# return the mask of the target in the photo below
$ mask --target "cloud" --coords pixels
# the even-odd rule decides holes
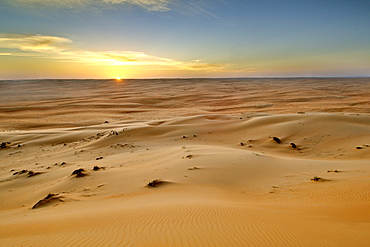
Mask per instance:
[[[152,66],[170,69],[191,70],[222,70],[229,66],[228,64],[208,63],[201,62],[201,60],[191,61],[190,62],[178,61],[173,59],[156,56],[147,54],[142,52],[130,51],[107,51],[109,52],[97,53],[91,53],[93,52],[85,53],[81,57],[82,53],[78,54],[75,54],[75,57],[79,56],[78,57],[86,62],[99,62],[111,65],[117,66],[121,65],[144,66]]]
[[[0,48],[14,48],[19,49],[24,51],[45,52],[57,52],[62,51],[67,49],[72,41],[68,39],[60,37],[50,36],[45,36],[37,34],[14,34],[0,33]]]
[[[153,64],[160,65],[166,65],[171,64],[172,66],[175,62],[171,59],[149,55],[142,52],[130,51],[110,51],[102,53],[97,53],[97,55],[99,55],[103,56],[107,58],[113,59],[113,64],[111,65],[131,65],[135,64],[138,65],[149,65]]]
[[[170,10],[168,0],[4,0],[14,6],[30,8],[66,8],[70,9],[89,8],[100,8],[98,9],[110,8],[118,6],[137,6],[145,9],[151,11],[156,11],[161,12]]]
[[[118,54],[120,53],[116,54],[104,53],[101,55],[108,57],[109,59],[109,57],[117,61],[130,63],[131,62],[138,62],[139,60],[135,58],[136,57],[131,54]]]
[[[216,20],[217,22],[228,25],[234,25],[234,23],[227,21],[223,19],[219,16],[214,13],[213,12],[212,10],[208,10],[209,5],[210,6],[209,2],[206,6],[201,6],[205,4],[203,4],[200,2],[199,1],[195,1],[188,4],[186,4],[186,8],[192,13]]]
[[[228,71],[228,72],[243,73],[251,73],[256,72],[261,70],[257,68],[245,68],[243,69],[237,69]]]
[[[190,65],[189,64],[189,68],[196,69],[218,69],[223,68],[228,65],[224,64],[214,63],[195,63]]]
[[[58,61],[62,63],[78,63],[84,65],[88,65],[106,67],[116,66],[117,67],[121,66],[130,67],[134,70],[137,68],[148,70],[173,71],[191,71],[205,73],[218,73],[218,75],[233,75],[238,74],[244,76],[259,70],[256,68],[245,68],[241,67],[236,64],[220,63],[210,63],[204,62],[200,59],[189,61],[181,61],[169,58],[153,55],[138,51],[93,51],[78,49],[73,46],[73,41],[63,37],[49,36],[37,34],[18,34],[0,33],[0,56],[5,57],[23,57],[45,59],[45,61]]]
[[[168,6],[169,6],[169,2],[166,0],[103,0],[108,4],[125,4],[136,5],[151,11],[157,11],[161,12],[170,10]]]
[[[0,53],[0,55],[16,56],[20,57],[25,56],[30,57],[30,56],[46,58],[70,62],[78,62],[88,64],[107,66],[120,66],[124,65],[129,66],[150,66],[163,69],[186,70],[220,71],[225,69],[229,66],[228,64],[210,63],[205,63],[200,60],[196,60],[188,62],[175,60],[170,58],[156,56],[136,51],[108,51],[98,52],[76,49],[73,46],[72,40],[63,37],[47,36],[36,34],[18,34],[0,33],[0,49],[12,49],[12,52],[8,52]]]

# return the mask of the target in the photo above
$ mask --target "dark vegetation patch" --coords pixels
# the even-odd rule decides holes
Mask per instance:
[[[146,187],[150,188],[154,187],[158,187],[160,185],[164,183],[165,182],[160,179],[156,179],[154,180],[153,180],[146,185]]]
[[[32,208],[33,209],[39,208],[40,207],[45,206],[53,202],[62,202],[64,201],[60,198],[62,197],[57,195],[59,194],[55,194],[49,193],[46,197],[36,203]]]
[[[66,162],[61,162],[60,164],[58,163],[53,164],[56,166],[62,166],[68,164]]]
[[[356,149],[361,149],[365,148],[370,147],[370,145],[369,144],[365,144],[362,146],[357,146]]]
[[[3,142],[0,144],[0,148],[1,148],[4,149],[2,148],[7,148],[10,143],[11,145],[11,142]]]
[[[30,177],[31,177],[42,174],[44,172],[37,172],[25,170],[19,170],[21,171],[14,172],[13,175],[17,175],[26,174],[27,172],[29,178]],[[15,170],[11,170],[12,172]]]
[[[13,175],[18,175],[23,174],[28,172],[28,170],[22,170],[20,171],[14,172]]]
[[[31,177],[42,174],[44,172],[39,172],[29,171],[28,173],[28,177]]]
[[[338,173],[340,171],[336,170],[329,170],[326,172],[333,172]]]
[[[311,179],[311,180],[316,182],[324,180],[322,178],[315,176],[315,177]]]
[[[94,166],[92,170],[95,171],[97,171],[103,169],[104,171],[105,167]]]
[[[79,169],[77,169],[73,171],[71,175],[77,177],[77,178],[87,176],[87,175],[85,172],[84,174],[85,170],[81,168]]]
[[[115,135],[119,135],[120,134],[116,131],[115,130],[111,130],[108,135],[109,136]]]
[[[190,154],[185,157],[182,158],[184,159],[185,158],[189,159],[193,158],[193,155]]]
[[[273,137],[273,139],[276,143],[281,144],[282,143],[280,139],[281,138],[275,137]]]

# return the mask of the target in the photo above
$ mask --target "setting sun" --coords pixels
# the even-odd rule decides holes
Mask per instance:
[[[121,80],[121,77],[116,77],[116,80]]]

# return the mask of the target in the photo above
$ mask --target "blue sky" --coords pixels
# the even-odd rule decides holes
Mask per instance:
[[[0,79],[53,78],[115,78],[202,77],[316,76],[370,76],[370,1],[355,1],[339,0],[335,1],[251,0],[240,1],[213,0],[186,1],[176,0],[0,0]]]

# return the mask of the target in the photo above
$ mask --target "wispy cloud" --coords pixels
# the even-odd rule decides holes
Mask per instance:
[[[213,69],[213,70],[217,69],[221,69],[227,66],[227,64],[213,63],[200,63],[199,62],[195,63],[189,64],[189,68],[194,69]]]
[[[47,36],[36,34],[16,34],[0,33],[0,49],[12,49],[12,52],[0,53],[0,55],[18,56],[30,56],[41,57],[70,62],[78,62],[86,64],[90,64],[106,66],[120,66],[124,65],[129,66],[150,66],[165,69],[188,70],[217,71],[221,71],[226,69],[230,66],[229,64],[213,63],[205,63],[200,60],[187,61],[178,61],[174,59],[156,56],[136,51],[108,51],[98,52],[76,49],[73,46],[72,40],[63,37]]]
[[[214,13],[210,10],[206,10],[208,9],[204,6],[203,6],[198,2],[188,4],[188,9],[193,13],[209,18],[211,18],[219,22],[220,23],[228,25],[234,25],[234,23],[227,21],[223,19]]]
[[[65,38],[52,36],[47,36],[36,34],[16,34],[0,33],[0,48],[14,48],[19,49],[24,51],[45,52],[54,52],[66,50],[72,42],[71,40]]]
[[[197,15],[216,20],[217,22],[228,25],[233,24],[213,12],[212,5],[223,0],[215,0],[211,1],[207,0],[203,1],[199,0],[190,0],[186,1],[174,0],[0,0],[5,2],[10,5],[20,8],[35,9],[66,9],[76,11],[85,10],[95,12],[100,12],[106,10],[115,9],[121,7],[131,7],[133,6],[153,12],[164,12],[172,10],[178,15]]]
[[[200,60],[190,61],[189,62],[183,61],[151,55],[142,52],[132,51],[116,51],[96,52],[80,51],[70,52],[65,52],[64,55],[68,60],[68,57],[72,57],[77,61],[93,64],[101,64],[115,66],[150,66],[163,69],[190,70],[198,70],[209,71],[222,70],[226,69],[229,65],[228,64],[208,63],[201,62]]]
[[[169,10],[169,0],[4,0],[10,4],[21,7],[34,8],[71,8],[90,8],[88,7],[97,8],[109,8],[120,5],[123,6],[138,6],[150,11],[158,11],[160,12]]]

